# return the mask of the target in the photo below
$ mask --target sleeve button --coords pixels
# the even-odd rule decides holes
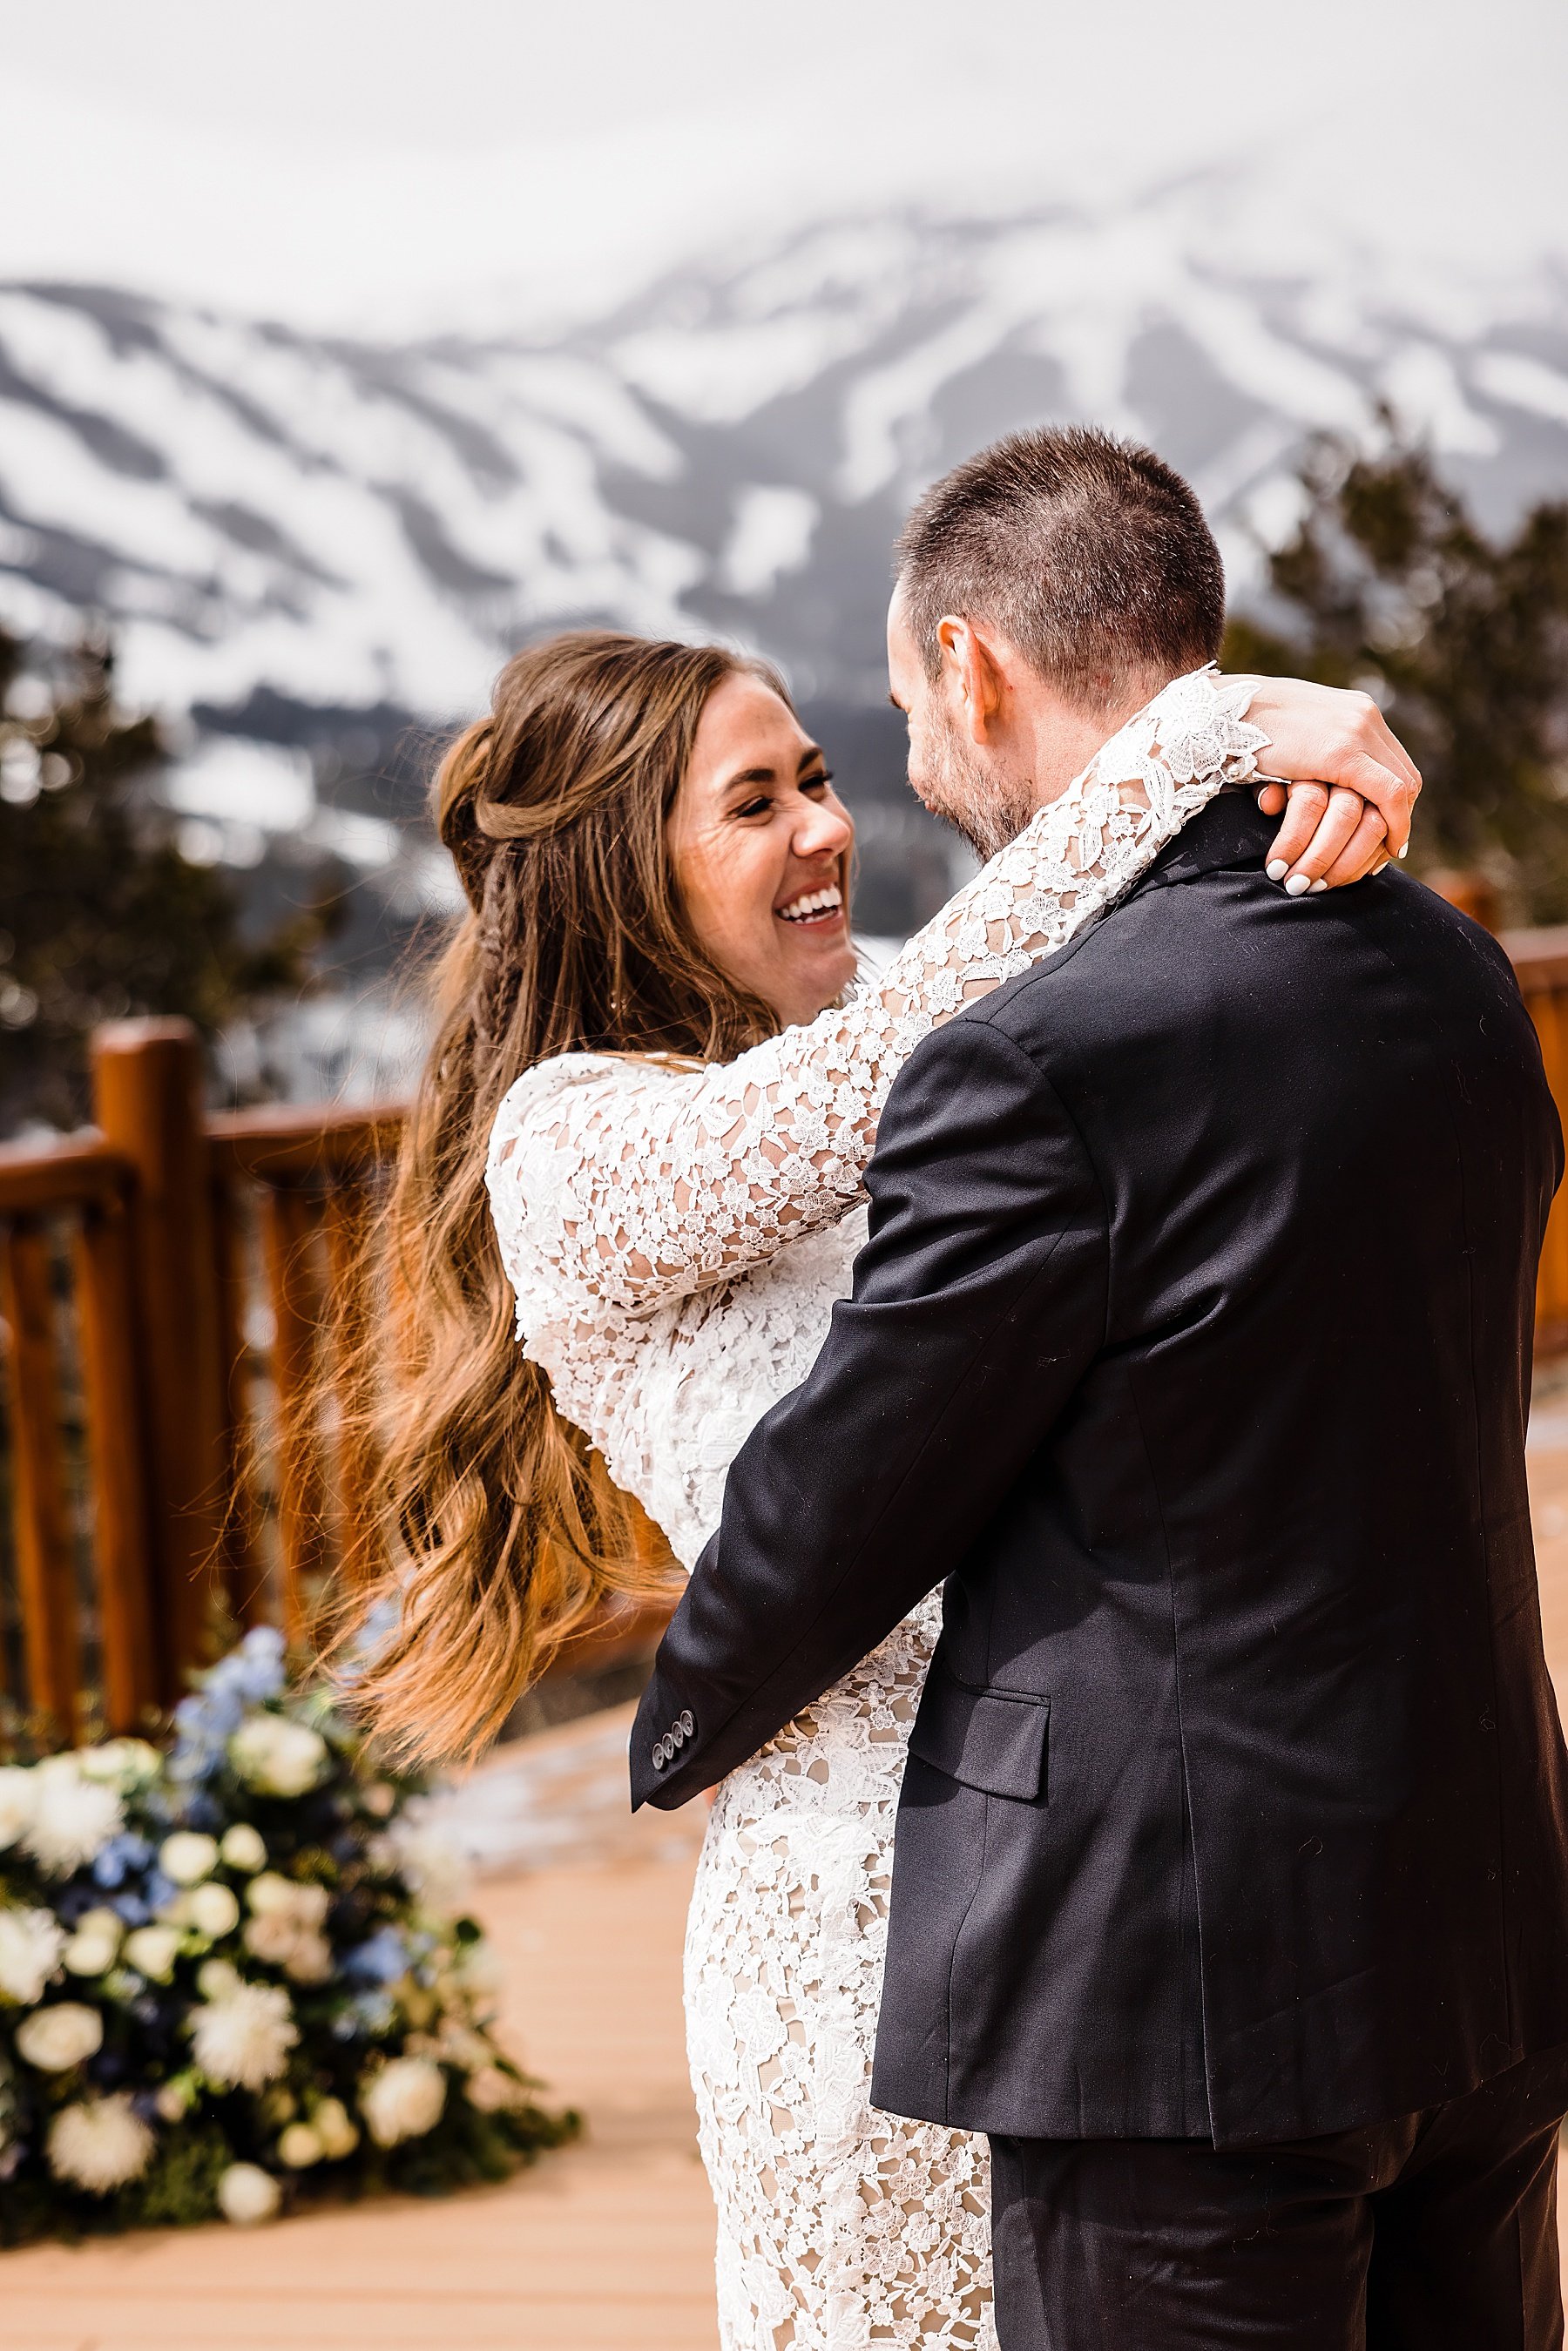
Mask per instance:
[[[690,1708],[684,1710],[679,1719],[679,1727],[683,1734],[688,1738],[694,1735],[695,1728],[695,1718]]]

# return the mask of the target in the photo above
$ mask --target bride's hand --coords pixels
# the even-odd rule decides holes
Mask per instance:
[[[1285,779],[1259,792],[1259,806],[1268,815],[1285,814],[1270,852],[1267,871],[1291,893],[1357,881],[1405,852],[1422,778],[1368,695],[1292,679],[1260,678],[1245,716],[1271,738],[1260,761],[1270,774]]]

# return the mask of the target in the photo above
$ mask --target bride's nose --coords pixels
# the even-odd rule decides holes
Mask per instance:
[[[797,858],[803,861],[842,856],[852,848],[854,836],[852,820],[840,803],[806,804],[797,823],[791,846]]]

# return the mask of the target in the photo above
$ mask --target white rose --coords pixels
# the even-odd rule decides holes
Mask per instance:
[[[328,2159],[337,2161],[351,2154],[359,2143],[360,2133],[342,2103],[334,2097],[321,2100],[312,2116],[312,2126]]]
[[[300,1931],[290,1916],[269,1913],[246,1920],[243,1938],[246,1950],[267,1965],[284,1966],[291,1957],[299,1939]]]
[[[51,1913],[40,1907],[0,1907],[0,1993],[19,2005],[32,2007],[40,1998],[45,1987],[58,1969],[67,1939],[64,1930]]]
[[[298,2030],[292,2018],[288,1994],[280,1988],[240,1981],[228,1992],[191,2010],[189,2023],[198,2068],[217,2086],[260,2090],[285,2073],[289,2052],[298,2042]]]
[[[171,1978],[182,1947],[182,1934],[169,1926],[154,1924],[134,1929],[126,1938],[123,1949],[123,1958],[126,1964],[151,1980],[166,1983]]]
[[[36,1799],[34,1772],[25,1766],[0,1766],[0,1850],[9,1849],[25,1835],[34,1818]]]
[[[103,2041],[103,2021],[98,2010],[77,2002],[58,2002],[37,2009],[21,2022],[14,2035],[16,2050],[27,2064],[43,2072],[64,2072],[80,2064],[99,2052]]]
[[[238,1899],[231,1888],[215,1881],[196,1886],[183,1898],[191,1923],[200,1934],[213,1940],[220,1939],[233,1932],[238,1925],[241,1914]]]
[[[123,1791],[140,1788],[157,1775],[162,1761],[158,1750],[146,1740],[126,1737],[113,1740],[79,1751],[77,1759],[83,1778],[113,1785]]]
[[[247,1906],[256,1917],[286,1918],[292,1926],[309,1929],[319,1929],[331,1902],[328,1889],[319,1885],[298,1882],[270,1870],[255,1877],[246,1890]]]
[[[159,1851],[159,1864],[164,1874],[175,1884],[183,1887],[193,1886],[210,1877],[219,1857],[219,1847],[213,1836],[195,1831],[177,1831],[164,1840]]]
[[[311,1728],[276,1715],[260,1712],[243,1724],[228,1743],[230,1758],[237,1775],[258,1792],[286,1798],[302,1796],[317,1784],[329,1755],[324,1740]]]
[[[195,2086],[189,2074],[180,2074],[163,2082],[155,2094],[154,2104],[161,2119],[172,2124],[183,2120],[195,2101],[196,2094]]]
[[[239,1988],[244,1979],[228,1960],[214,1958],[204,1962],[197,1971],[196,1983],[202,1998],[208,2001],[218,2001],[227,1997]]]
[[[48,2165],[56,2175],[97,2194],[107,2194],[135,2178],[145,2168],[156,2145],[153,2132],[134,2112],[129,2095],[120,2093],[68,2105],[54,2118],[47,2137]]]
[[[122,1931],[121,1923],[114,1910],[100,1907],[82,1915],[63,1954],[63,1963],[68,1972],[83,1977],[103,1975],[112,1967],[119,1953]]]
[[[467,2081],[465,2093],[469,2103],[482,2113],[492,2113],[508,2109],[520,2103],[522,2095],[520,2085],[497,2067],[488,2066],[475,2072]]]
[[[217,2189],[218,2204],[225,2218],[235,2225],[246,2226],[267,2221],[276,2216],[280,2201],[280,2190],[276,2180],[259,2167],[246,2162],[230,2165],[220,2177]]]
[[[362,2085],[359,2100],[367,2127],[377,2143],[385,2147],[428,2134],[439,2121],[445,2103],[446,2079],[440,2067],[426,2058],[411,2057],[391,2060]]]
[[[122,1806],[117,1788],[84,1777],[77,1756],[68,1754],[48,1758],[33,1767],[34,1811],[23,1842],[47,1875],[67,1876],[89,1863],[123,1824]]]
[[[219,1846],[220,1857],[225,1865],[242,1874],[250,1875],[265,1868],[267,1857],[267,1846],[258,1831],[249,1823],[235,1823],[225,1833]]]
[[[324,1936],[308,1930],[297,1933],[292,1949],[284,1963],[285,1970],[291,1980],[301,1983],[315,1984],[329,1981],[333,1970],[333,1958],[330,1945]]]
[[[315,2128],[309,2123],[295,2122],[288,2125],[280,2134],[277,2143],[277,2158],[287,2168],[299,2169],[308,2168],[321,2160],[325,2153],[324,2146]]]

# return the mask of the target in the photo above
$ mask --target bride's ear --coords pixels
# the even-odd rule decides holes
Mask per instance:
[[[937,629],[943,687],[957,722],[972,742],[981,746],[992,740],[1005,696],[1005,678],[998,655],[983,632],[967,618],[949,614],[942,619]]]

